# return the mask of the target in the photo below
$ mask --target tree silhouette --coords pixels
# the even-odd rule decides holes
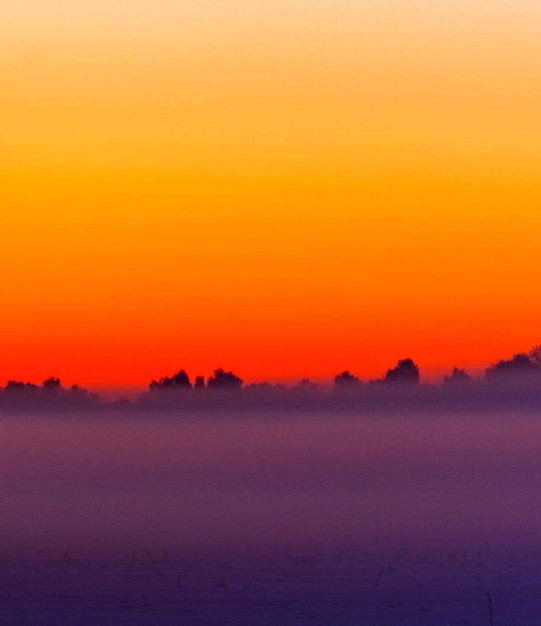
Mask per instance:
[[[449,385],[470,383],[471,379],[470,375],[463,369],[460,369],[455,366],[450,375],[445,376],[443,380],[443,385]]]
[[[512,359],[506,360],[501,360],[491,366],[485,370],[485,375],[488,381],[518,378],[535,374],[541,373],[541,367],[525,353],[519,353],[514,355]]]
[[[174,390],[185,390],[191,388],[191,383],[186,371],[183,369],[170,377],[162,377],[157,381],[153,380],[148,387],[151,391]]]
[[[334,383],[335,387],[340,388],[350,388],[358,385],[362,382],[360,380],[356,375],[351,374],[347,369],[334,377]]]
[[[318,390],[319,386],[308,378],[303,378],[295,385],[295,389],[299,391],[306,392],[314,392]]]
[[[532,362],[538,366],[541,367],[541,345],[537,345],[532,348],[528,354],[529,357]]]
[[[2,392],[4,399],[8,406],[31,409],[45,408],[50,409],[59,409],[84,407],[84,408],[100,406],[101,402],[97,394],[88,391],[75,385],[68,389],[63,389],[60,379],[51,376],[40,385],[28,382],[9,380]]]
[[[220,368],[214,370],[213,376],[209,377],[207,383],[207,387],[210,389],[224,389],[228,390],[233,389],[240,389],[243,383],[243,380],[230,371],[226,371]]]
[[[194,388],[197,389],[204,389],[206,385],[205,384],[205,380],[204,376],[196,376],[194,384]]]
[[[100,401],[99,396],[95,393],[88,391],[88,390],[77,385],[72,385],[69,390],[69,394],[70,400],[77,404],[86,405],[99,405]]]
[[[46,390],[57,391],[61,390],[62,388],[61,381],[59,378],[51,377],[47,379],[42,383],[42,388]]]
[[[38,386],[33,383],[11,380],[9,380],[5,388],[5,391],[10,392],[17,392],[34,391],[38,391]]]
[[[388,370],[385,376],[385,382],[390,383],[397,383],[411,385],[418,385],[420,378],[419,369],[412,359],[408,358],[406,359],[399,360],[396,367]]]

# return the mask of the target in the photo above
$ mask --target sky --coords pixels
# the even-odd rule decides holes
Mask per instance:
[[[38,381],[51,375],[92,387],[136,387],[185,367],[192,375],[208,375],[216,367],[232,369],[246,380],[327,379],[346,368],[365,379],[380,376],[400,358],[413,357],[428,381],[456,366],[477,370],[540,342],[541,278],[539,272],[539,233],[541,229],[541,81],[541,4],[532,0],[408,0],[132,0],[1,0],[0,15],[0,385],[9,378]]]

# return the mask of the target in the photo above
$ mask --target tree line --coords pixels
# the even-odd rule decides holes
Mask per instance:
[[[154,380],[149,385],[149,392],[196,389],[237,390],[243,387],[244,381],[234,373],[220,368],[215,370],[212,376],[205,380],[204,376],[196,376],[193,383],[184,368],[175,374]],[[499,360],[484,370],[484,382],[514,382],[541,377],[541,344],[528,352],[515,354],[512,358]],[[338,389],[350,389],[364,385],[376,386],[393,385],[417,386],[421,383],[420,369],[413,359],[405,358],[398,361],[395,367],[388,369],[382,378],[365,381],[348,370],[342,371],[333,378],[334,387]],[[455,367],[442,379],[442,385],[462,385],[474,382],[473,377],[464,369]],[[303,378],[292,388],[303,389],[314,389],[319,386],[307,378]],[[243,388],[252,389],[268,389],[272,387],[279,388],[284,385],[271,385],[267,383],[255,383]]]
[[[218,368],[208,378],[198,375],[192,380],[184,368],[175,373],[153,380],[149,383],[147,392],[143,393],[136,403],[151,404],[157,400],[179,395],[171,392],[208,392],[203,395],[195,394],[193,398],[218,397],[225,395],[210,392],[225,392],[226,397],[232,395],[228,392],[237,391],[260,392],[261,397],[266,392],[268,397],[286,394],[300,397],[321,394],[329,389],[305,378],[292,385],[264,382],[245,385],[244,380],[232,371]],[[476,380],[464,369],[455,367],[445,376],[437,388],[449,391],[483,387],[489,389],[509,385],[529,386],[541,389],[541,344],[527,352],[517,353],[510,358],[497,361],[485,369],[481,379]],[[69,408],[102,406],[104,402],[98,395],[76,385],[64,387],[58,377],[49,377],[40,384],[9,379],[5,387],[0,387],[0,405],[6,406],[17,405],[63,407]],[[361,390],[375,390],[380,396],[388,391],[413,389],[421,385],[420,369],[413,359],[405,358],[400,360],[380,378],[366,381],[346,369],[334,376],[332,388],[337,392],[349,392],[353,394]]]

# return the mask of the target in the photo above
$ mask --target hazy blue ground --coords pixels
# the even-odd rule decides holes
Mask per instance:
[[[412,415],[382,414],[373,417],[314,412],[303,414],[202,414],[182,417],[161,415],[27,416],[0,417],[0,619],[11,624],[270,624],[395,625],[489,623],[487,592],[492,593],[494,624],[540,624],[541,613],[541,415]]]

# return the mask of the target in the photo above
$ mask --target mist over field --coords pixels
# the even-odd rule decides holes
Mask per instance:
[[[541,416],[505,413],[484,415],[454,413],[414,416],[388,411],[375,415],[357,415],[351,412],[290,412],[286,414],[152,414],[126,415],[117,413],[94,415],[2,417],[0,445],[2,492],[7,495],[0,512],[0,530],[5,546],[63,544],[76,547],[162,545],[176,546],[191,550],[275,550],[300,545],[346,549],[422,547],[428,543],[470,545],[507,540],[541,540],[541,532],[531,520],[541,512],[541,478]]]
[[[534,411],[476,411],[416,412],[382,408],[372,413],[346,410],[179,412],[122,411],[118,409],[76,414],[4,414],[0,419],[0,487],[3,497],[0,513],[0,575],[2,579],[0,617],[11,624],[102,624],[146,624],[257,624],[297,626],[319,623],[362,626],[488,624],[488,597],[497,615],[508,623],[535,624],[541,615],[538,590],[541,586],[541,528],[537,522],[541,509],[541,414]]]

